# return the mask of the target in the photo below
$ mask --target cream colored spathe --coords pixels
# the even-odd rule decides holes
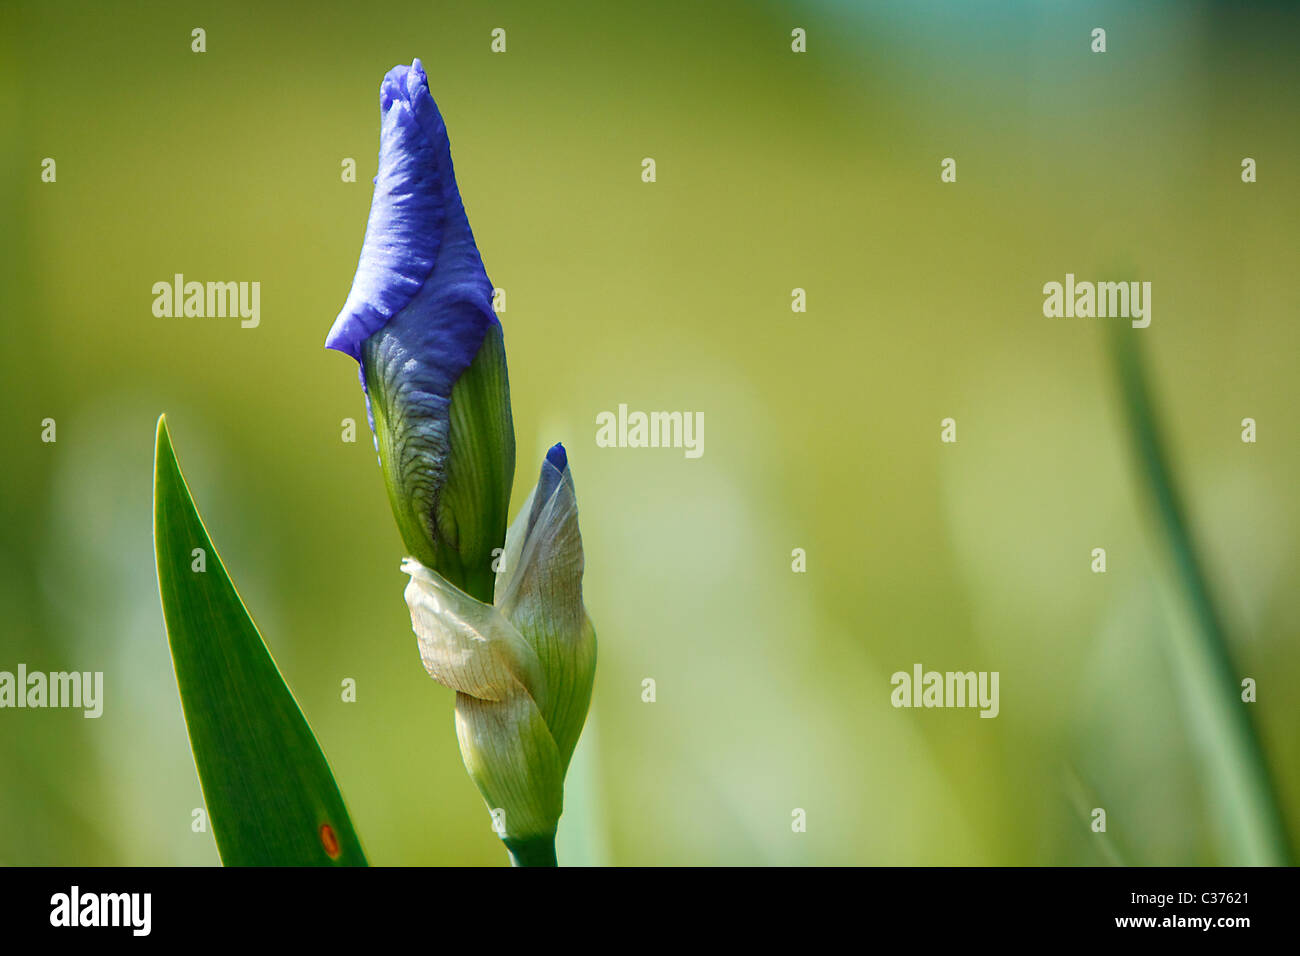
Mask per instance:
[[[553,839],[562,809],[563,779],[586,717],[595,673],[596,634],[582,602],[583,553],[573,481],[562,446],[556,446],[543,462],[540,479],[509,529],[496,575],[493,604],[478,601],[414,559],[408,557],[401,567],[410,577],[405,594],[424,667],[434,679],[457,692],[456,715],[457,733],[466,767],[492,812],[504,811],[498,818],[503,838],[510,850]]]

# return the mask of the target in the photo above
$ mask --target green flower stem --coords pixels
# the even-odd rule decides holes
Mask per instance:
[[[504,840],[510,855],[512,865],[518,867],[558,867],[555,846],[555,837],[552,835],[528,840]]]

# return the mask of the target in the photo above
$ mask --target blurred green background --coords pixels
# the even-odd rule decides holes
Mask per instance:
[[[373,864],[505,864],[505,855],[457,752],[450,693],[424,674],[402,598],[401,549],[369,438],[354,362],[321,346],[351,284],[371,198],[383,73],[420,56],[447,122],[462,192],[490,277],[507,291],[506,332],[519,451],[515,507],[531,487],[545,447],[563,439],[575,471],[587,558],[586,597],[601,643],[592,719],[570,778],[560,860],[617,863],[1231,863],[1168,652],[1179,599],[1131,457],[1104,336],[1113,320],[1043,318],[1041,285],[1064,277],[1151,280],[1154,322],[1140,332],[1179,478],[1242,673],[1260,682],[1254,712],[1295,840],[1300,822],[1300,537],[1296,291],[1300,69],[1296,8],[1280,5],[1013,3],[314,4],[8,3],[0,14],[0,300],[5,326],[0,567],[0,669],[104,670],[106,711],[0,711],[0,862],[14,864],[216,864],[212,834],[191,832],[191,810],[202,805],[158,608],[150,529],[153,425],[162,411],[211,535],[329,757]],[[924,667],[1001,672],[1001,714],[891,708],[889,674]],[[261,281],[261,324],[153,317],[151,285],[180,272],[190,279]],[[595,415],[618,407],[703,411],[705,451],[596,448]],[[1109,812],[1105,838],[1087,829],[1092,806]],[[1090,573],[1091,548],[1107,548],[1109,573]],[[956,418],[959,443],[940,444],[939,421]],[[939,183],[942,158],[957,159],[958,182]],[[1258,420],[1258,444],[1239,441],[1245,416]],[[1244,156],[1258,160],[1258,183],[1240,182]],[[1108,53],[1089,52],[1095,26],[1107,29]],[[791,313],[792,288],[807,289],[808,313]],[[808,53],[790,52],[792,28],[807,30]],[[44,417],[57,419],[57,444],[39,441]],[[494,27],[507,29],[507,53],[489,52]],[[339,440],[346,417],[361,424],[355,445]],[[57,183],[40,182],[42,158],[57,160]],[[642,157],[657,160],[657,183],[641,182]],[[807,574],[791,573],[794,547],[807,549]],[[192,28],[206,29],[207,53],[191,53]],[[343,158],[356,159],[358,183],[340,181]],[[807,833],[791,832],[792,809],[807,810]],[[657,702],[642,702],[642,679],[657,681]]]

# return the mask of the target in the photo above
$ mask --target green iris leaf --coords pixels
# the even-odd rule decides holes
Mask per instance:
[[[325,756],[217,554],[200,517],[175,457],[164,417],[159,419],[156,443],[154,499],[154,539],[161,602],[184,714],[209,818],[222,861],[227,865],[366,865],[366,859]]]

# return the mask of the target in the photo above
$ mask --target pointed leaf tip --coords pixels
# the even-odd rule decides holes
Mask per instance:
[[[180,696],[209,821],[223,862],[227,865],[366,865],[365,857],[330,768],[308,724],[213,547],[177,462],[164,418],[160,417],[157,430],[154,496],[154,536],[160,598]]]

